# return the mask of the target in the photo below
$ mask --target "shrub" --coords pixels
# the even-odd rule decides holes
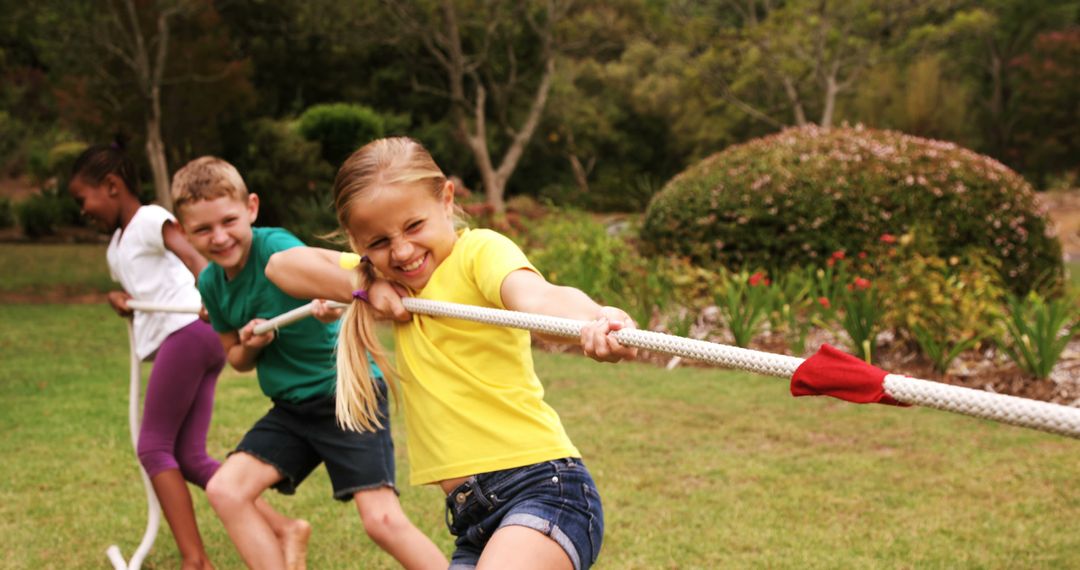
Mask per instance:
[[[34,195],[16,204],[15,209],[15,214],[24,235],[30,238],[38,238],[55,234],[59,227],[74,224],[80,221],[78,208],[74,201],[65,194],[61,194],[55,187]]]
[[[1009,337],[1002,339],[1001,347],[1021,369],[1038,379],[1047,379],[1069,341],[1080,331],[1080,315],[1073,300],[1065,298],[1045,299],[1033,292],[1021,299],[1011,295],[1008,300],[1009,312],[1005,322]]]
[[[689,266],[681,259],[649,259],[642,256],[623,237],[609,233],[608,228],[585,213],[573,210],[553,211],[538,223],[531,224],[526,238],[529,243],[530,256],[537,268],[553,283],[577,287],[600,303],[617,306],[627,311],[641,328],[649,328],[655,311],[693,295],[684,291],[696,284],[687,282],[685,276],[689,274]]]
[[[0,229],[4,229],[12,227],[15,223],[15,217],[13,204],[10,198],[4,196],[0,198]]]
[[[745,270],[737,273],[721,272],[714,294],[714,300],[737,347],[748,347],[750,342],[766,320],[774,303],[775,293],[767,276],[761,272],[750,274]]]
[[[381,114],[369,107],[363,105],[344,103],[314,105],[301,114],[298,125],[299,131],[307,140],[319,142],[323,159],[336,168],[355,150],[370,141],[402,129],[408,125],[408,119],[398,116]]]
[[[891,131],[875,131],[857,127],[827,129],[804,127],[737,145],[709,157],[672,179],[650,203],[641,232],[649,252],[675,253],[707,266],[787,268],[794,265],[818,263],[833,251],[863,251],[884,233],[899,235],[920,224],[935,228],[937,251],[922,252],[949,258],[972,246],[983,248],[1000,260],[1000,272],[1016,291],[1025,291],[1037,283],[1056,285],[1063,275],[1060,244],[1048,234],[1047,222],[1038,213],[1031,187],[1021,177],[998,162],[949,143],[918,138]]]
[[[329,189],[332,183],[333,169],[320,158],[318,144],[304,139],[288,122],[260,118],[248,127],[248,144],[237,160],[237,168],[241,171],[250,190],[262,197],[259,220],[260,224],[285,226],[296,232],[301,239],[310,240],[315,236],[333,230],[337,225],[329,199]]]

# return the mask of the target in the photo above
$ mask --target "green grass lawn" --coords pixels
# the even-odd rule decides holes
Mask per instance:
[[[110,278],[105,256],[106,244],[5,244],[0,245],[0,293],[39,294],[52,294],[56,295],[101,292],[119,288]]]
[[[932,410],[853,405],[822,398],[792,399],[782,380],[714,369],[684,368],[669,372],[643,364],[602,365],[574,355],[536,354],[537,367],[554,405],[594,474],[605,502],[607,532],[598,568],[775,568],[900,567],[1057,568],[1080,567],[1080,536],[1073,525],[1080,514],[1080,458],[1077,441]],[[0,532],[7,546],[0,568],[108,568],[104,550],[115,542],[129,557],[141,537],[145,522],[145,500],[127,430],[128,353],[124,323],[103,305],[0,305],[0,452],[6,472],[0,491]],[[270,496],[281,511],[311,520],[315,528],[309,558],[311,568],[394,568],[393,562],[367,539],[353,507],[332,501],[326,473],[321,467],[294,497]],[[208,446],[220,459],[268,405],[251,376],[228,372],[221,378]],[[448,553],[452,544],[444,526],[438,490],[403,486],[402,500],[413,521]],[[202,494],[196,492],[196,507],[209,552],[218,569],[243,567]],[[165,524],[145,568],[174,568],[178,557]],[[405,482],[408,468],[399,436],[399,478]]]

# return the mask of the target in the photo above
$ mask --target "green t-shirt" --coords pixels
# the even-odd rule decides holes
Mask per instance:
[[[238,275],[231,280],[227,279],[223,268],[215,263],[210,263],[198,278],[198,287],[214,328],[218,332],[238,331],[254,318],[268,319],[308,303],[287,295],[265,276],[265,268],[272,253],[304,245],[298,238],[282,228],[255,227],[248,260]],[[325,324],[313,318],[304,318],[279,330],[274,341],[262,349],[256,362],[259,386],[266,395],[275,399],[297,402],[328,395],[336,389],[335,347],[340,323]]]

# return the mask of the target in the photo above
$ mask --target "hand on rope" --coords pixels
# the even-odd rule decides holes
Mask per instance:
[[[124,291],[112,291],[107,294],[107,300],[114,311],[120,316],[126,318],[131,318],[134,313],[134,309],[128,306],[128,302],[132,297]]]
[[[344,312],[344,307],[340,304],[322,299],[316,299],[311,302],[312,310],[312,316],[323,323],[331,323],[339,320]]]
[[[268,322],[266,319],[257,318],[251,320],[248,324],[241,328],[238,334],[241,345],[245,348],[255,350],[260,350],[272,342],[276,336],[276,327],[264,332],[256,332],[256,328],[261,324]]]
[[[375,279],[366,290],[369,304],[377,320],[391,320],[399,322],[409,322],[413,315],[404,306],[401,299],[409,295],[407,290],[389,281],[381,279]]]
[[[615,307],[605,306],[601,310],[596,320],[587,323],[581,328],[580,341],[584,354],[600,362],[618,362],[624,360],[632,360],[637,357],[638,348],[622,345],[612,333],[621,330],[628,330],[637,328],[633,320],[627,313]]]

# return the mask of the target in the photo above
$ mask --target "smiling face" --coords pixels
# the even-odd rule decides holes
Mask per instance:
[[[76,176],[69,184],[68,188],[71,196],[75,199],[83,216],[90,218],[99,229],[110,234],[120,227],[121,205],[118,196],[118,189],[113,187],[114,182],[111,177],[107,177],[99,184],[90,184],[82,176]]]
[[[348,221],[348,230],[355,245],[387,279],[398,282],[416,291],[422,290],[439,264],[449,256],[457,237],[454,225],[453,184],[446,182],[439,196],[432,192],[429,185],[422,182],[404,186],[388,187],[370,190],[355,198]]]
[[[256,194],[248,194],[245,199],[239,199],[226,195],[215,198],[195,201],[183,204],[178,210],[178,217],[189,241],[200,254],[223,268],[227,277],[233,278],[242,270],[248,258],[252,242],[252,224],[257,218],[259,200]]]

